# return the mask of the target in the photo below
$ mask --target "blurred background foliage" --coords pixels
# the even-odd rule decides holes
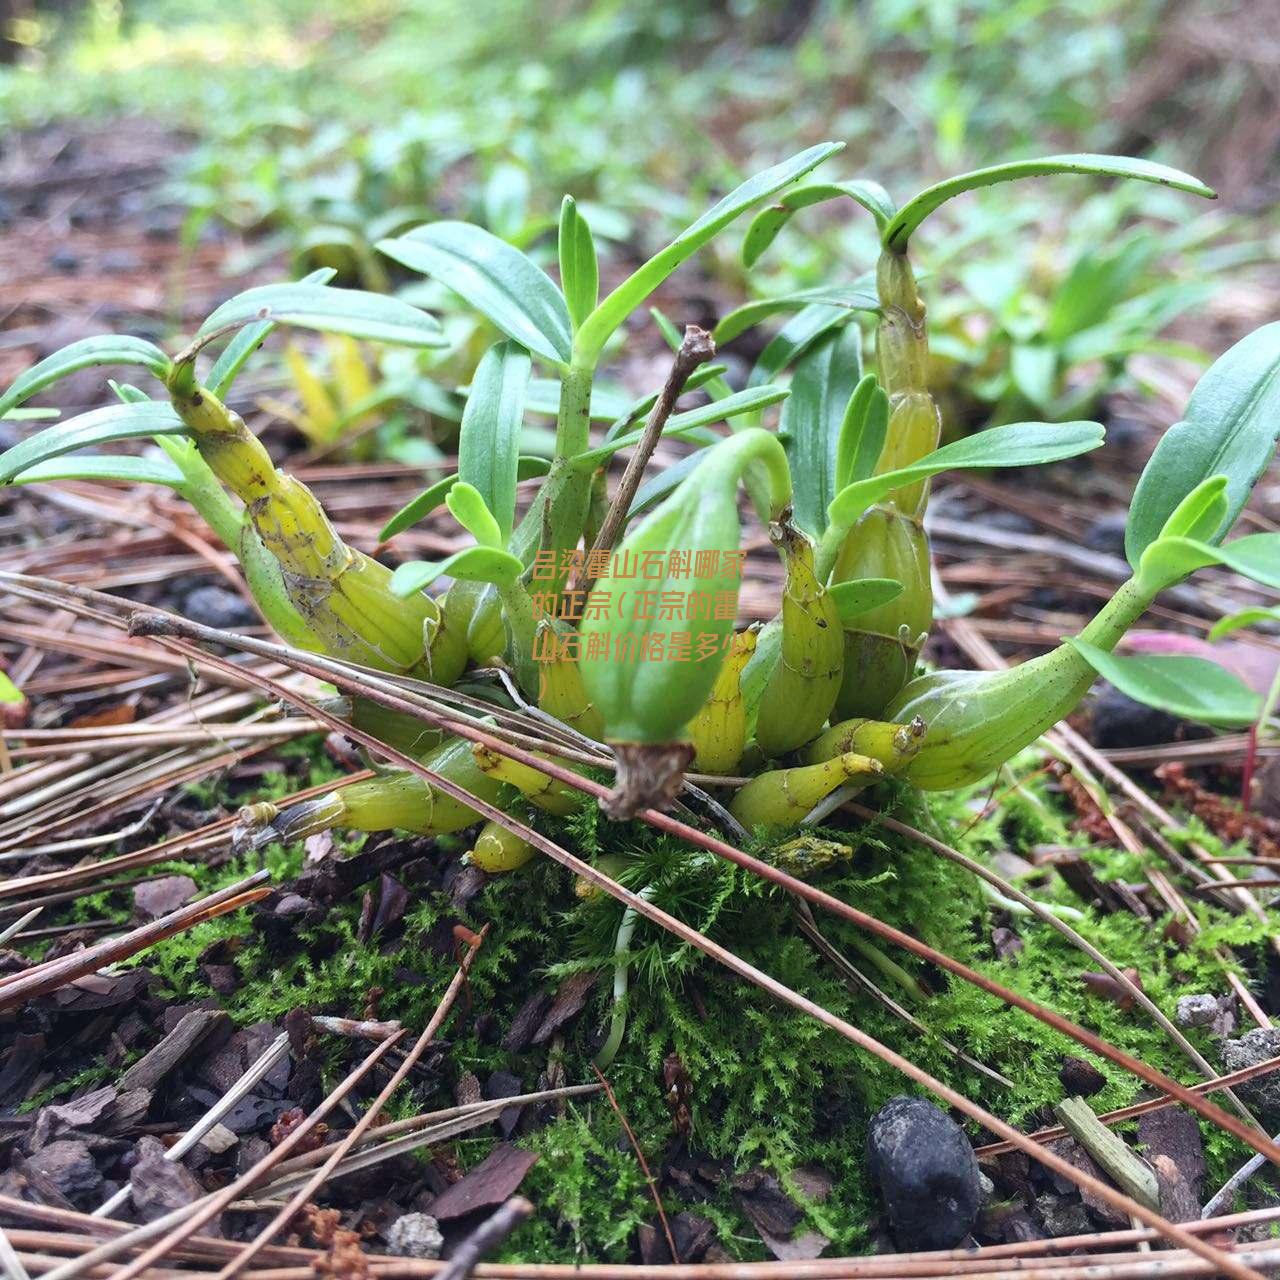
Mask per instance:
[[[294,272],[329,264],[345,282],[389,289],[388,266],[370,248],[378,238],[434,216],[472,219],[548,261],[560,195],[574,193],[597,234],[623,262],[647,253],[742,175],[825,137],[848,143],[823,176],[876,176],[900,199],[938,176],[1001,159],[1064,150],[1120,151],[1165,160],[1217,184],[1224,199],[1205,211],[1170,193],[1121,185],[1083,196],[1079,182],[1041,182],[1012,201],[1001,188],[954,203],[918,250],[922,266],[950,283],[934,305],[936,381],[955,422],[976,424],[1029,414],[1056,419],[1094,413],[1108,393],[1141,384],[1130,358],[1151,353],[1195,360],[1270,317],[1275,239],[1280,147],[1280,38],[1268,34],[1260,0],[873,0],[227,0],[204,6],[177,0],[104,0],[62,5],[14,0],[0,75],[0,117],[8,130],[82,117],[143,116],[176,130],[170,195],[185,208],[190,242],[220,226],[240,233],[248,250],[228,263],[235,270],[285,254]],[[875,259],[870,221],[833,205],[805,216],[747,280],[729,236],[700,260],[712,314],[750,295],[795,291],[864,271]],[[483,337],[460,319],[451,373],[464,381]]]

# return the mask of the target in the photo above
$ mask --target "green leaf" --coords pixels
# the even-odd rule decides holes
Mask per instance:
[[[507,552],[490,546],[473,546],[453,554],[441,562],[413,561],[399,566],[392,575],[391,589],[397,596],[406,597],[421,591],[441,576],[449,576],[457,580],[484,582],[505,586],[515,583],[524,568],[519,559]]]
[[[1266,623],[1280,623],[1280,608],[1250,607],[1224,617],[1214,624],[1206,636],[1209,641],[1214,642],[1238,630]]]
[[[1221,546],[1185,537],[1160,538],[1147,547],[1140,560],[1138,576],[1145,589],[1153,593],[1171,586],[1198,569],[1212,565],[1222,565],[1264,585],[1280,590],[1280,533],[1262,533],[1247,536]]]
[[[1262,699],[1239,678],[1210,660],[1186,655],[1115,655],[1077,638],[1069,638],[1069,642],[1095,670],[1124,694],[1144,704],[1180,717],[1222,728],[1241,728],[1255,725],[1262,713]]]
[[[598,299],[598,267],[596,251],[589,226],[571,196],[566,195],[562,203],[559,226],[558,252],[561,284],[572,326],[577,329],[596,306]]]
[[[443,221],[427,224],[397,238],[380,241],[376,248],[403,265],[433,277],[490,320],[502,332],[538,356],[554,364],[568,365],[572,350],[572,327],[565,298],[547,275],[519,250],[483,229],[463,222]]]
[[[855,326],[846,326],[822,337],[796,362],[789,395],[783,407],[780,424],[795,487],[794,518],[798,527],[817,538],[826,529],[826,513],[837,491],[835,481],[839,440],[845,416],[861,377],[861,331]]]
[[[578,332],[575,344],[578,355],[584,363],[594,366],[607,340],[632,311],[637,307],[682,263],[755,203],[776,193],[840,150],[843,144],[823,143],[809,148],[793,157],[752,177],[727,195],[606,297],[584,321]]]
[[[855,523],[867,509],[898,488],[947,470],[998,468],[1039,465],[1076,456],[1101,446],[1105,432],[1101,424],[1085,421],[1060,424],[1033,422],[994,427],[944,446],[913,465],[866,478],[844,488],[830,505],[829,518],[832,525],[847,529]]]
[[[399,299],[359,290],[338,289],[319,284],[301,282],[258,286],[242,292],[221,305],[202,324],[196,336],[201,339],[227,326],[268,321],[380,342],[415,347],[434,347],[447,345],[436,318]]]
[[[163,485],[178,490],[183,488],[185,479],[179,468],[166,458],[147,458],[124,455],[70,454],[40,462],[14,476],[11,483],[22,485],[67,480],[117,481],[129,483],[146,483]]]
[[[1196,543],[1203,553],[1213,555],[1217,563],[1258,583],[1280,591],[1280,533],[1258,533],[1239,538],[1223,545],[1214,545],[1207,542]]]
[[[147,401],[143,403],[113,404],[59,423],[17,444],[0,456],[0,484],[6,484],[38,463],[83,449],[120,441],[159,435],[188,434],[188,429],[168,402]]]
[[[896,206],[886,190],[874,180],[853,180],[847,182],[806,184],[789,192],[775,203],[757,214],[748,228],[742,247],[742,259],[747,268],[754,266],[795,212],[806,207],[842,197],[851,198],[873,215],[878,231],[882,231],[896,211]]]
[[[748,385],[752,386],[771,380],[832,328],[846,324],[853,314],[849,309],[824,303],[808,304],[787,322],[767,345],[759,357],[748,378]]]
[[[53,383],[71,374],[90,367],[109,365],[127,365],[144,367],[159,379],[164,378],[170,366],[170,360],[159,347],[148,341],[136,337],[104,335],[80,340],[65,347],[47,357],[18,377],[0,399],[0,418],[8,415],[9,411]]]
[[[1053,348],[1043,343],[1014,343],[1010,349],[1009,364],[1010,375],[1016,389],[1035,409],[1044,412],[1052,406],[1054,400],[1057,366],[1057,354]]]
[[[903,584],[892,578],[867,578],[844,581],[826,588],[837,608],[842,622],[846,621],[892,601],[903,592]]]
[[[1183,420],[1166,431],[1139,479],[1131,505],[1126,532],[1126,556],[1135,570],[1177,506],[1205,480],[1218,474],[1227,477],[1226,508],[1217,536],[1222,538],[1229,531],[1273,455],[1280,432],[1280,321],[1255,330],[1223,354],[1202,376],[1192,392]]]
[[[869,373],[859,383],[851,397],[842,423],[837,447],[835,489],[837,493],[855,481],[866,478],[873,473],[884,447],[889,419],[889,400],[874,374]]]
[[[875,288],[873,274],[866,274],[850,285],[824,287],[753,301],[734,310],[720,320],[712,333],[717,346],[723,346],[768,317],[785,311],[797,311],[808,305],[819,303],[850,310],[878,313],[879,303]]]
[[[881,238],[886,248],[896,252],[904,251],[911,236],[927,217],[952,198],[966,192],[1000,183],[1034,177],[1068,173],[1091,174],[1140,180],[1177,189],[1212,199],[1216,198],[1216,193],[1196,178],[1179,170],[1150,161],[1127,157],[1082,153],[1058,155],[1008,163],[981,169],[949,179],[924,190],[907,202],[882,229]]]
[[[676,488],[702,462],[702,452],[698,451],[684,456],[676,462],[651,476],[640,485],[628,514],[628,520],[632,520],[650,510]]]
[[[460,478],[457,474],[451,474],[434,483],[404,506],[388,521],[379,534],[379,541],[386,541],[428,517],[444,502],[449,492]],[[550,461],[544,458],[533,456],[522,456],[518,459],[517,480],[524,480],[544,475],[550,470]]]
[[[787,398],[789,389],[768,383],[763,386],[748,388],[723,399],[672,416],[663,427],[662,437],[677,436],[750,412],[755,412]],[[573,466],[592,469],[620,450],[632,447],[644,436],[642,427],[578,455],[573,460]]]
[[[1185,537],[1210,542],[1221,527],[1228,505],[1226,493],[1228,482],[1226,475],[1210,476],[1188,494],[1169,516],[1160,533],[1161,538]]]
[[[5,673],[0,670],[0,703],[15,705],[19,705],[25,700],[25,696],[21,691]]]
[[[20,408],[10,410],[2,415],[4,421],[33,421],[58,419],[61,415],[61,410],[49,407],[47,408]]]
[[[658,393],[651,393],[645,397],[632,401],[624,412],[617,416],[603,436],[602,443],[608,443],[646,417],[658,398]],[[728,368],[723,364],[706,364],[696,369],[687,380],[681,393],[683,395],[705,386],[709,394],[716,400],[727,398],[733,393],[727,390],[723,397],[715,395],[715,388],[707,384],[717,383]]]
[[[480,544],[491,547],[501,547],[503,540],[499,523],[487,506],[483,497],[476,488],[460,478],[450,490],[445,500],[450,511],[458,521]]]
[[[460,428],[458,473],[461,480],[475,489],[500,528],[499,544],[504,544],[514,525],[519,443],[523,419],[525,396],[531,373],[531,362],[527,351],[508,339],[487,350],[476,370]]]
[[[220,399],[224,399],[248,359],[276,327],[276,322],[272,320],[257,320],[237,330],[214,362],[207,379],[207,387]],[[301,283],[323,285],[328,283],[337,273],[331,268],[324,267],[317,270],[304,277]]]

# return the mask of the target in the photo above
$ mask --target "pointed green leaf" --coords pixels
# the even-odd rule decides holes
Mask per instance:
[[[846,182],[805,184],[789,192],[776,202],[756,215],[749,227],[743,242],[742,257],[745,266],[750,268],[769,247],[783,227],[797,210],[844,196],[852,199],[874,216],[878,231],[882,231],[895,214],[896,206],[886,190],[874,180],[853,180]]]
[[[1221,526],[1228,508],[1227,490],[1228,482],[1226,475],[1211,476],[1189,493],[1169,516],[1160,533],[1160,538],[1184,537],[1211,542]]]
[[[837,449],[835,487],[837,493],[855,481],[869,477],[874,471],[884,447],[889,419],[889,400],[874,374],[869,373],[859,382],[849,402],[841,428]]]
[[[114,481],[157,484],[180,490],[186,481],[180,469],[166,458],[148,458],[125,455],[71,454],[38,463],[13,477],[11,483],[20,485],[69,480]]]
[[[638,489],[628,514],[628,520],[632,520],[652,509],[677,487],[702,462],[702,452],[698,451],[687,455],[646,479]]]
[[[220,399],[224,399],[244,365],[253,353],[276,327],[276,322],[272,320],[257,320],[237,330],[215,361],[207,378],[208,388]],[[325,267],[317,270],[304,277],[301,283],[323,285],[332,280],[336,273],[333,269]]]
[[[841,143],[823,143],[809,148],[801,153],[752,177],[727,195],[606,297],[590,314],[579,329],[574,345],[582,362],[593,366],[610,336],[634,309],[639,305],[679,266],[720,231],[757,202],[774,194],[843,148]]]
[[[50,407],[46,408],[22,408],[12,409],[0,416],[6,421],[33,421],[58,419],[61,415],[61,411],[55,408]]]
[[[483,229],[463,222],[441,221],[424,225],[396,238],[380,241],[376,248],[400,264],[433,277],[489,319],[499,330],[538,356],[554,364],[568,365],[572,348],[572,327],[565,299],[550,278],[519,250]]]
[[[17,378],[0,399],[0,417],[8,415],[9,411],[53,383],[71,374],[90,367],[109,365],[131,365],[145,368],[162,380],[170,367],[170,360],[158,346],[141,338],[123,336],[103,335],[74,342],[45,358]]]
[[[227,326],[268,321],[380,342],[415,347],[433,347],[446,345],[438,320],[414,306],[386,295],[303,282],[255,286],[233,297],[216,309],[202,324],[196,336],[201,338]]]
[[[444,502],[449,492],[460,478],[457,474],[451,474],[434,483],[404,506],[388,521],[379,534],[380,541],[386,541],[428,517]],[[550,462],[545,458],[533,456],[522,456],[518,459],[517,480],[524,480],[544,475],[550,470]]]
[[[723,399],[671,416],[662,430],[662,437],[680,436],[748,412],[755,412],[786,399],[788,395],[788,388],[770,384],[764,386],[748,388]],[[632,447],[643,437],[643,428],[615,438],[607,443],[578,455],[573,460],[574,466],[593,469],[618,451]]]
[[[873,275],[867,274],[849,285],[817,288],[747,303],[731,312],[720,320],[712,334],[718,347],[728,343],[769,316],[788,311],[798,311],[811,304],[826,304],[835,307],[878,314],[879,306]]]
[[[796,362],[789,395],[783,407],[780,424],[795,487],[794,520],[801,529],[816,538],[826,530],[826,512],[837,492],[835,484],[838,446],[845,415],[862,375],[861,331],[851,324],[822,337]]]
[[[658,393],[652,393],[630,403],[625,411],[617,416],[603,436],[602,443],[609,443],[647,416],[658,398]],[[724,397],[715,395],[714,388],[707,384],[718,383],[727,369],[727,365],[714,363],[701,366],[694,371],[685,383],[681,396],[705,386],[715,400],[726,398],[733,393],[728,391]]]
[[[1262,715],[1262,698],[1240,679],[1217,664],[1206,659],[1185,655],[1116,655],[1077,638],[1067,640],[1095,670],[1124,694],[1142,703],[1176,716],[1222,728],[1242,728],[1254,725]]]
[[[476,370],[460,428],[458,473],[461,480],[475,488],[500,528],[499,544],[505,544],[514,524],[519,442],[523,419],[525,397],[531,373],[531,361],[527,351],[508,339],[493,346],[482,358]]]
[[[1223,354],[1202,376],[1192,392],[1183,420],[1166,431],[1139,479],[1131,505],[1125,540],[1126,557],[1135,570],[1177,506],[1205,480],[1218,474],[1227,477],[1227,507],[1216,536],[1225,537],[1273,456],[1280,433],[1280,321],[1255,330]]]
[[[853,313],[848,308],[822,303],[808,304],[789,320],[764,349],[748,377],[748,387],[770,381],[831,329],[849,322]]]
[[[598,267],[596,251],[589,226],[571,196],[566,195],[562,203],[559,227],[558,251],[561,285],[572,325],[575,329],[580,326],[598,302]]]
[[[482,546],[501,547],[502,533],[497,520],[487,506],[483,497],[474,486],[459,478],[446,497],[446,504],[455,518]]]
[[[1038,465],[1077,456],[1101,445],[1105,434],[1101,424],[1085,421],[1058,424],[1031,422],[994,427],[944,446],[916,464],[870,477],[847,486],[833,501],[829,513],[830,524],[850,529],[867,509],[896,489],[947,470],[999,468]]]
[[[505,586],[515,582],[523,570],[523,566],[517,558],[500,549],[487,546],[473,546],[453,554],[441,562],[413,561],[399,566],[392,575],[391,588],[394,594],[405,597],[416,594],[441,576],[449,576],[457,580],[484,582]]]
[[[17,444],[0,456],[0,484],[6,484],[38,463],[80,450],[114,442],[158,435],[186,434],[188,430],[171,405],[157,401],[147,401],[139,404],[113,404],[59,423]]]
[[[1222,618],[1208,631],[1207,638],[1210,642],[1216,641],[1238,630],[1266,623],[1280,623],[1280,608],[1249,607]]]
[[[1083,153],[1058,155],[996,165],[952,178],[925,189],[907,202],[882,230],[882,243],[895,253],[904,251],[912,234],[929,215],[955,196],[980,188],[1010,181],[1057,174],[1074,173],[1136,179],[1215,199],[1217,193],[1193,176],[1173,168],[1150,161],[1128,157]]]
[[[828,587],[827,591],[837,607],[842,623],[896,599],[903,591],[903,584],[892,578],[867,578],[844,581]]]

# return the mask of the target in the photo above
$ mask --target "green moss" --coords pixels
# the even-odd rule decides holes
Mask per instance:
[[[663,1061],[676,1054],[690,1079],[691,1149],[735,1172],[762,1165],[789,1184],[800,1166],[820,1166],[835,1182],[824,1204],[806,1206],[807,1220],[842,1252],[863,1249],[875,1196],[864,1175],[866,1118],[890,1096],[910,1090],[898,1073],[810,1019],[787,1009],[643,919],[632,937],[626,1037],[608,1073],[622,1111],[655,1171],[680,1143],[664,1094]],[[653,901],[1011,1122],[1034,1126],[1039,1109],[1061,1098],[1061,1058],[1080,1046],[995,998],[829,916],[815,916],[828,941],[914,1012],[929,1031],[913,1031],[859,989],[853,991],[794,927],[788,895],[738,868],[641,825],[605,825],[593,806],[550,831],[589,859],[608,858],[610,871],[634,890],[648,885]],[[826,833],[853,846],[853,857],[822,875],[822,888],[1091,1029],[1180,1080],[1193,1074],[1182,1056],[1147,1018],[1092,995],[1079,976],[1094,965],[1057,933],[1034,919],[1018,918],[1022,953],[1003,961],[992,950],[990,909],[975,876],[874,823]],[[404,920],[402,944],[389,950],[357,942],[360,896],[336,905],[280,953],[237,912],[166,941],[139,958],[157,974],[161,993],[183,1000],[206,996],[197,957],[213,940],[243,939],[236,959],[244,981],[223,1003],[239,1024],[278,1019],[299,1004],[316,1012],[357,1013],[371,988],[382,987],[380,1014],[422,1027],[455,969],[456,958],[438,941],[455,915],[446,897],[430,891],[417,897]],[[468,1009],[492,1013],[503,1030],[531,994],[585,968],[601,974],[590,1005],[553,1048],[566,1081],[591,1081],[591,1061],[611,1014],[612,970],[622,907],[606,895],[579,898],[566,871],[545,858],[512,875],[492,879],[469,907],[467,923],[492,929],[470,975]],[[503,1257],[559,1261],[630,1258],[637,1225],[655,1219],[650,1194],[615,1114],[601,1097],[567,1106],[557,1120],[523,1139],[540,1157],[525,1185],[541,1211],[508,1242]],[[988,792],[935,797],[926,813],[911,793],[886,787],[873,797],[885,812],[940,831],[979,860],[1002,848],[1025,853],[1036,843],[1077,844],[1101,876],[1139,877],[1142,857],[1090,847],[1075,835],[1046,779],[1033,775],[1019,786],[1001,784],[998,803],[982,817]],[[1261,926],[1197,903],[1202,934],[1188,946],[1175,946],[1134,916],[1086,911],[1078,928],[1117,965],[1140,968],[1147,993],[1169,1013],[1181,994],[1224,988],[1220,946],[1230,945],[1247,965],[1266,940]],[[476,1034],[474,1016],[460,1010],[449,1023],[448,1072],[512,1071],[531,1089],[539,1086],[550,1045],[515,1054]],[[668,1213],[686,1207],[712,1219],[724,1246],[743,1259],[765,1255],[726,1180],[707,1202],[666,1195]],[[302,849],[277,847],[221,866],[170,863],[209,892],[266,865],[278,882],[299,874]],[[1094,1104],[1104,1110],[1135,1101],[1140,1085],[1118,1069],[1099,1061],[1108,1083]],[[1210,1183],[1225,1177],[1241,1157],[1238,1143],[1205,1129]],[[401,1090],[389,1113],[394,1117],[437,1105],[457,1081],[447,1077],[441,1090]],[[1043,902],[1083,907],[1059,876],[1029,890]],[[483,1132],[456,1144],[464,1166],[483,1158],[494,1138]],[[1012,1090],[963,1064],[944,1039],[1009,1077]],[[910,979],[897,984],[865,958],[869,940]],[[298,778],[264,780],[267,795],[297,788]],[[359,843],[338,838],[344,856]]]

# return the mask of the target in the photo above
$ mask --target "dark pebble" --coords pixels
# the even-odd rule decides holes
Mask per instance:
[[[1114,513],[1100,517],[1091,524],[1083,536],[1083,543],[1088,549],[1123,558],[1127,513]]]
[[[61,247],[50,253],[48,261],[51,268],[56,271],[63,274],[74,274],[78,272],[82,261],[80,255],[65,247]]]
[[[879,1184],[895,1240],[902,1250],[946,1249],[958,1245],[971,1231],[981,1203],[978,1161],[961,1128],[934,1104],[922,1098],[895,1097],[871,1118],[867,1142],[870,1171]]]
[[[254,625],[258,619],[253,609],[242,597],[229,589],[214,585],[200,586],[188,593],[183,602],[182,611],[187,619],[202,625],[221,630]]]
[[[1091,738],[1094,746],[1101,749],[1150,746],[1171,742],[1177,739],[1184,722],[1165,712],[1145,706],[1108,684],[1101,684],[1093,699],[1090,710]]]

